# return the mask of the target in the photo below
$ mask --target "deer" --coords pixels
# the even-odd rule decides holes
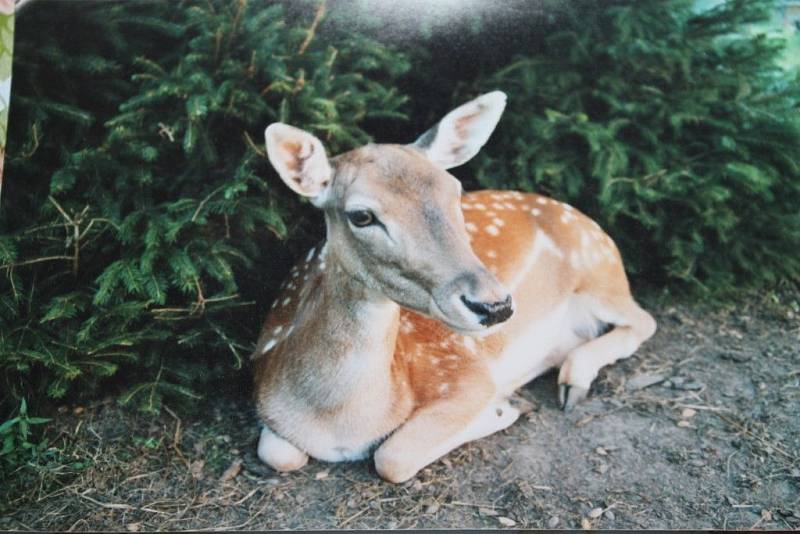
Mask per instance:
[[[306,253],[291,270],[269,312],[253,353],[254,398],[261,429],[256,454],[269,467],[284,472],[302,468],[311,457],[324,462],[358,461],[373,454],[376,473],[389,482],[402,483],[455,448],[510,427],[521,413],[509,400],[518,388],[553,368],[558,368],[558,404],[570,411],[587,394],[600,369],[632,354],[657,330],[654,318],[633,299],[621,256],[613,240],[593,220],[566,203],[532,193],[496,190],[466,191],[448,170],[469,161],[489,139],[505,109],[507,96],[494,90],[456,108],[411,144],[368,144],[329,159],[321,141],[308,131],[282,123],[272,123],[265,130],[267,157],[284,184],[324,213],[326,238]]]

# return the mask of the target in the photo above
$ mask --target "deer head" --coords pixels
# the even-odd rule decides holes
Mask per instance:
[[[508,319],[513,314],[513,302],[509,293],[477,258],[471,249],[460,205],[461,183],[445,170],[464,163],[473,157],[489,138],[505,108],[506,94],[495,90],[455,109],[410,145],[370,144],[329,159],[319,139],[306,131],[281,123],[270,124],[265,133],[268,157],[282,179],[293,191],[310,199],[313,204],[324,211],[327,229],[328,263],[358,281],[375,294],[387,297],[400,305],[439,320],[452,329],[467,334],[485,333],[491,327]]]

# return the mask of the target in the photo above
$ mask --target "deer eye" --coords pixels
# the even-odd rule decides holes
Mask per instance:
[[[346,213],[347,217],[352,224],[357,227],[364,227],[369,226],[375,223],[376,219],[374,215],[371,211],[367,210],[354,210]]]

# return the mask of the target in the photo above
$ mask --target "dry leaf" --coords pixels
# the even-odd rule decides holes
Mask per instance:
[[[222,475],[220,479],[221,482],[227,482],[231,480],[237,476],[241,470],[242,464],[242,459],[235,459],[231,464],[225,471]]]
[[[190,472],[192,477],[196,480],[200,480],[204,478],[203,470],[205,462],[202,460],[194,460],[190,465]]]

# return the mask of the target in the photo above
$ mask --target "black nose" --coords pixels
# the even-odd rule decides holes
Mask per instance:
[[[489,326],[506,321],[513,313],[512,297],[509,294],[504,300],[490,303],[482,302],[477,302],[469,300],[466,296],[462,295],[461,299],[467,308],[480,317],[479,323],[485,326]]]

